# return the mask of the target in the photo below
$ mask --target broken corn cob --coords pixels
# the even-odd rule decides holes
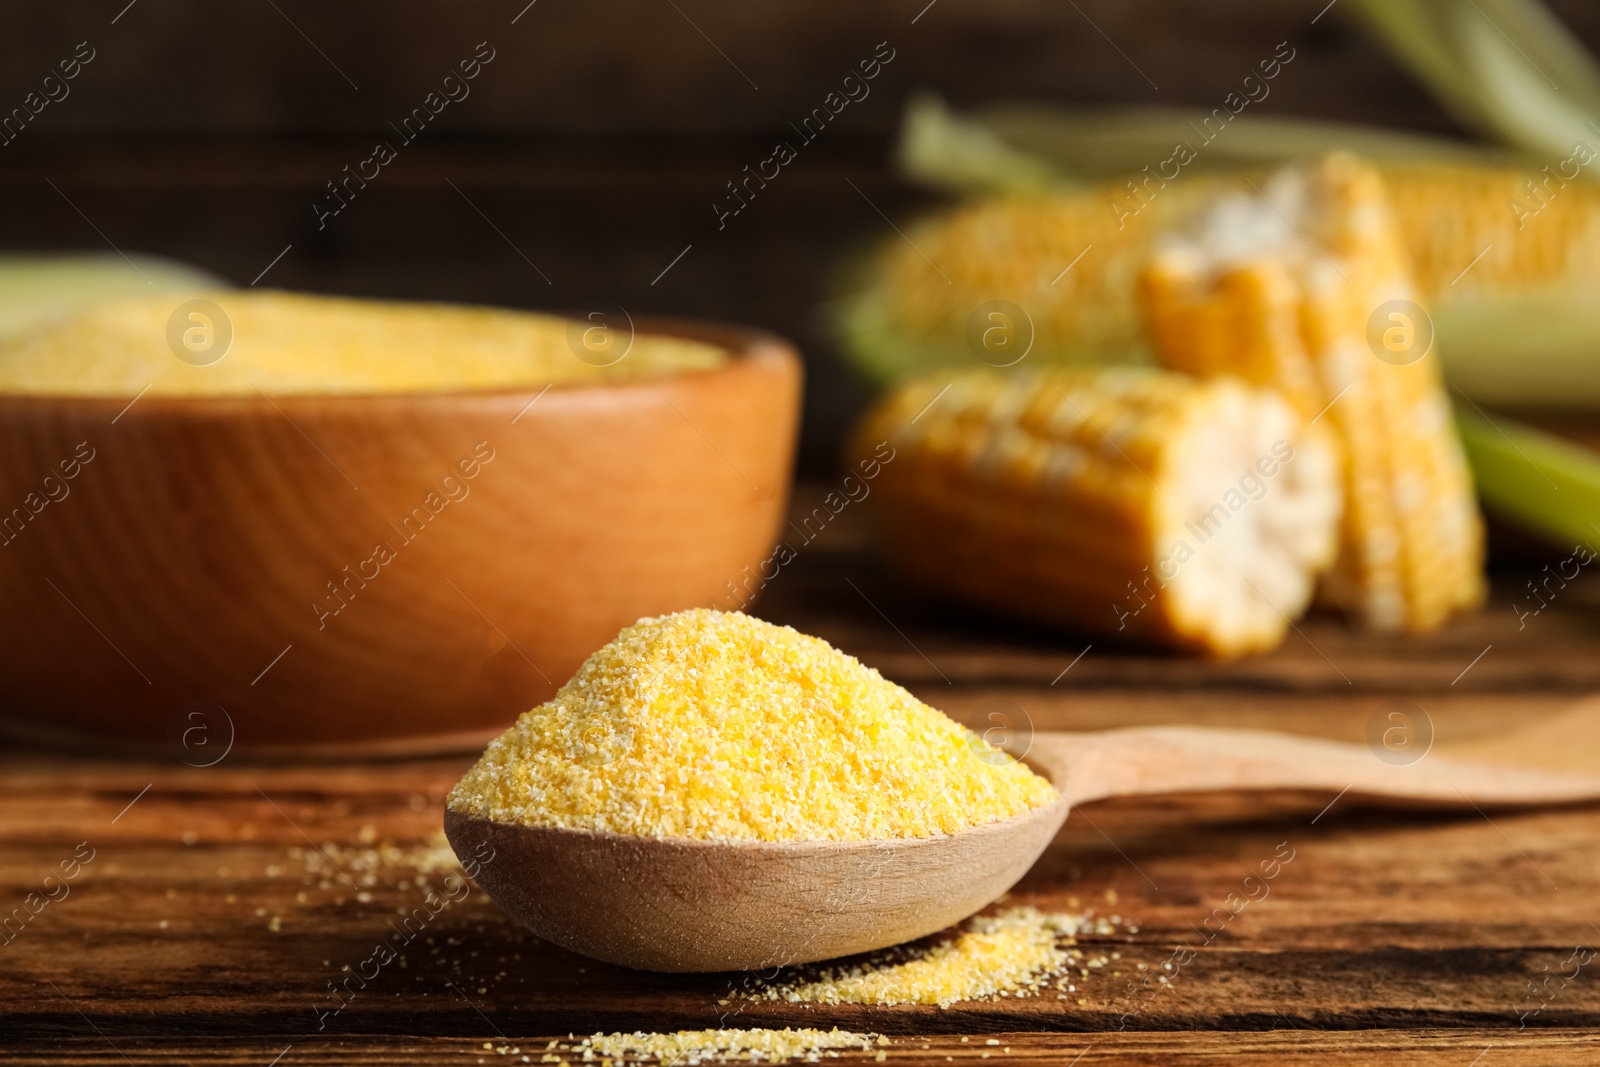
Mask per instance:
[[[865,456],[885,440],[896,450],[877,483],[879,538],[893,562],[914,579],[981,605],[1098,632],[1227,657],[1274,647],[1310,599],[1316,573],[1333,558],[1340,499],[1337,450],[1328,434],[1306,424],[1280,395],[1225,379],[1207,381],[1147,368],[1123,367],[1004,373],[984,370],[929,374],[890,393],[864,419],[851,448]]]
[[[1425,630],[1483,597],[1481,522],[1439,374],[1426,315],[1412,302],[1416,294],[1378,172],[1349,156],[1336,154],[1313,166],[1289,168],[1250,194],[1226,193],[1201,213],[1190,228],[1161,240],[1138,280],[1138,293],[1159,360],[1167,366],[1203,377],[1228,373],[1281,391],[1304,419],[1326,421],[1342,443],[1346,500],[1337,562],[1324,581],[1323,596],[1377,629]]]

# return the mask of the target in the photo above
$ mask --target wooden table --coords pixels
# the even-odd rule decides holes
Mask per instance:
[[[300,766],[253,764],[233,756],[210,768],[10,750],[0,757],[0,917],[46,886],[45,876],[78,856],[77,877],[0,945],[0,1057],[11,1063],[223,1062],[228,1063],[538,1063],[549,1039],[606,1030],[835,1025],[889,1036],[888,1061],[1119,1063],[1504,1065],[1595,1062],[1600,1051],[1600,960],[1563,979],[1600,938],[1600,809],[1452,815],[1368,811],[1323,797],[1185,798],[1097,804],[1072,816],[1063,835],[1012,895],[1015,902],[1120,916],[1124,930],[1081,942],[1113,960],[1077,978],[1074,994],[932,1007],[828,1007],[737,1001],[741,975],[661,976],[630,972],[578,958],[519,931],[477,890],[442,912],[414,946],[335,1016],[327,985],[389,934],[388,922],[442,883],[428,839],[440,826],[442,798],[469,758]],[[1227,666],[1117,651],[1069,634],[1043,633],[919,598],[879,572],[848,512],[771,583],[759,610],[832,641],[968,723],[988,728],[995,712],[1040,729],[1173,722],[1254,725],[1360,741],[1375,709],[1396,698],[1423,708],[1442,741],[1486,734],[1521,717],[1550,715],[1600,688],[1600,580],[1582,576],[1521,630],[1510,607],[1528,574],[1504,573],[1486,611],[1425,639],[1354,635],[1333,618],[1313,617],[1276,654]],[[1294,853],[1269,890],[1204,942],[1203,924],[1256,865],[1285,847]],[[1154,996],[1138,985],[1185,945],[1195,956]]]

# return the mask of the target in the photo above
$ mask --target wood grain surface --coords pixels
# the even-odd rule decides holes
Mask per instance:
[[[1379,812],[1319,795],[1168,797],[1097,803],[1074,812],[1061,836],[1012,894],[1012,902],[1119,916],[1117,934],[1080,940],[1107,963],[1077,976],[1074,993],[937,1006],[827,1007],[739,999],[762,978],[733,974],[662,976],[624,970],[568,954],[523,932],[474,887],[459,896],[335,1015],[328,989],[423,902],[422,877],[442,893],[444,870],[425,871],[447,791],[467,758],[291,765],[225,760],[211,767],[12,750],[0,755],[0,913],[24,903],[83,844],[94,852],[68,887],[0,945],[0,1047],[9,1063],[141,1063],[148,1060],[259,1064],[433,1062],[538,1062],[548,1040],[603,1030],[832,1025],[887,1034],[889,1062],[1036,1062],[1229,1064],[1539,1064],[1592,1062],[1600,1031],[1600,974],[1566,962],[1600,944],[1600,808],[1446,814]],[[848,508],[768,585],[759,611],[825,637],[981,729],[1081,729],[1158,722],[1265,726],[1360,742],[1375,711],[1403,699],[1447,748],[1520,721],[1547,719],[1600,687],[1595,608],[1600,589],[1577,580],[1520,632],[1509,604],[1526,575],[1503,572],[1487,610],[1429,638],[1372,639],[1319,616],[1274,655],[1225,666],[1093,647],[1071,634],[1020,629],[925,601],[879,577]],[[1267,895],[1218,928],[1215,912],[1263,860],[1292,851]],[[1155,994],[1144,980],[1185,947],[1194,953]],[[828,487],[810,486],[798,514]]]

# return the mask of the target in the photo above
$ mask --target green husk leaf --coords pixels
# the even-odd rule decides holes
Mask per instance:
[[[1560,21],[1536,0],[1351,0],[1344,8],[1403,64],[1461,124],[1498,142],[1546,159],[1567,157],[1577,142],[1592,143],[1600,133],[1590,119],[1600,114],[1600,64]]]
[[[138,254],[127,257],[112,253],[76,253],[64,254],[0,253],[0,338],[71,313],[99,300],[218,288],[229,283],[198,268],[165,258]]]
[[[1135,108],[1077,109],[1038,104],[1011,104],[982,109],[973,116],[1007,145],[1048,161],[1066,173],[1083,178],[1113,176],[1155,165],[1170,156],[1179,141],[1189,145],[1198,157],[1184,170],[1267,166],[1338,150],[1349,151],[1376,161],[1395,160],[1476,163],[1506,158],[1505,152],[1463,142],[1372,126],[1242,113],[1223,122],[1215,112],[1196,109]]]
[[[1498,415],[1490,416],[1470,400],[1456,409],[1457,423],[1480,497],[1486,508],[1527,531],[1561,543],[1600,543],[1600,454]]]
[[[1600,62],[1537,0],[1351,0],[1343,7],[1466,127],[1490,138],[1500,149],[1377,127],[1229,112],[1147,108],[1074,109],[1040,104],[1006,104],[956,116],[932,92],[917,93],[908,108],[897,156],[903,173],[939,188],[965,191],[1026,189],[1135,171],[1166,159],[1180,140],[1197,150],[1197,166],[1267,165],[1342,149],[1376,160],[1431,160],[1482,163],[1567,157],[1576,143],[1600,139]]]
[[[1044,159],[1008,145],[997,132],[984,123],[958,117],[934,92],[923,90],[912,94],[907,103],[896,148],[896,161],[901,172],[936,188],[959,192],[976,191],[1030,191],[1066,182],[1068,176]]]
[[[1220,127],[1210,111],[1152,108],[1074,108],[1041,104],[1008,104],[957,114],[932,93],[921,92],[908,104],[896,156],[905,176],[938,189],[966,193],[1025,191],[1135,172],[1168,159],[1180,141],[1194,149],[1197,158],[1184,170],[1265,166],[1345,149],[1371,159],[1489,164],[1520,160],[1508,151],[1363,125],[1239,114]]]
[[[1600,306],[1587,293],[1554,291],[1528,294],[1477,294],[1438,306],[1431,312],[1445,379],[1468,395],[1496,405],[1514,408],[1596,409],[1600,404]]]

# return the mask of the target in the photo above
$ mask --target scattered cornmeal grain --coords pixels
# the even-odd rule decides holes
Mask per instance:
[[[570,1050],[588,1062],[597,1054],[608,1057],[654,1059],[663,1064],[686,1065],[722,1062],[782,1062],[794,1059],[817,1063],[822,1057],[837,1057],[839,1049],[867,1051],[890,1042],[885,1038],[872,1034],[833,1030],[783,1028],[682,1031],[671,1033],[616,1033],[591,1035]]]
[[[1115,930],[1105,919],[1088,915],[1045,914],[1032,907],[1020,907],[970,920],[957,935],[907,959],[902,948],[887,951],[849,968],[826,970],[813,979],[774,985],[745,994],[748,999],[831,1004],[848,1003],[876,1005],[933,1004],[945,1009],[955,1002],[1005,996],[1028,996],[1037,993],[1081,955],[1074,947],[1077,933],[1111,934]]]
[[[396,869],[413,872],[418,885],[427,883],[431,874],[461,875],[463,869],[441,830],[435,832],[422,844],[404,848],[390,840],[353,846],[330,841],[311,848],[288,846],[286,856],[303,864],[306,884],[319,883],[321,888],[351,884],[344,879],[351,877],[358,886],[373,887],[393,881],[378,875]]]
[[[709,369],[726,361],[724,349],[684,339],[618,330],[604,334],[605,349],[585,348],[599,333],[561,317],[495,308],[350,299],[270,291],[219,290],[98,302],[69,316],[0,338],[0,393],[125,397],[147,389],[151,395],[347,394],[542,387],[549,383],[590,383]],[[187,297],[207,301],[212,308],[188,309]]]
[[[591,656],[551,701],[526,713],[488,749],[446,798],[450,809],[502,822],[701,840],[852,840],[927,837],[1000,820],[1054,801],[1058,794],[1048,782],[881,675],[823,641],[740,613],[697,609],[639,621]]]

